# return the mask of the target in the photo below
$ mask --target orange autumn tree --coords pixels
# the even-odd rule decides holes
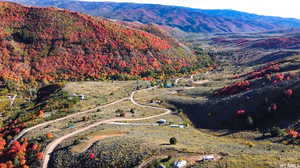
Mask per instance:
[[[47,138],[50,139],[54,138],[54,135],[51,133],[47,133]]]
[[[6,142],[4,138],[3,140],[3,138],[0,134],[0,154],[1,156],[3,149],[5,148]]]

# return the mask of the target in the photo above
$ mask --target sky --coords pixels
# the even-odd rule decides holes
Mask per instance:
[[[236,10],[263,15],[275,16],[288,17],[296,18],[300,19],[300,0],[83,0],[86,1],[96,1],[125,2],[146,3],[159,4],[172,5],[190,7],[194,8],[207,9],[231,9]]]

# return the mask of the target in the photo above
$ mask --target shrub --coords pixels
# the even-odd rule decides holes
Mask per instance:
[[[272,137],[277,137],[282,135],[283,134],[282,130],[278,127],[273,127],[270,132]]]
[[[135,109],[130,109],[130,113],[134,114],[135,113]]]
[[[124,112],[123,110],[119,109],[118,108],[115,112],[115,113],[120,114]]]
[[[4,89],[0,89],[0,95],[5,95],[9,93],[9,90],[6,88],[2,88]]]
[[[89,118],[90,117],[84,116],[82,117],[82,121],[87,121]]]
[[[172,139],[171,137],[169,141],[171,145],[176,145],[177,143],[177,139],[174,137],[172,137]]]
[[[77,145],[81,143],[82,142],[78,139],[77,139],[73,141],[73,145]]]

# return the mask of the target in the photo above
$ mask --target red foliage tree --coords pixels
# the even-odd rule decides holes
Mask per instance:
[[[215,94],[218,96],[232,95],[235,94],[239,93],[243,91],[249,90],[249,86],[252,84],[248,81],[239,81],[241,82],[237,82],[229,86],[225,86],[225,87],[219,90],[217,90]]]
[[[293,138],[297,138],[299,135],[299,133],[297,131],[293,130],[288,130],[288,135]]]

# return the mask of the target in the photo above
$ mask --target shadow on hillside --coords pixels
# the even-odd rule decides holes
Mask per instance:
[[[247,64],[245,65],[252,66],[260,64],[263,64],[275,61],[281,60],[285,58],[299,54],[299,52],[293,51],[277,51],[275,52],[274,52],[270,54],[265,55],[261,58],[256,60],[249,63],[245,63]]]
[[[220,135],[218,135],[218,137],[222,137],[226,136],[237,133],[241,130],[230,130]]]
[[[181,100],[172,99],[168,100],[169,103],[184,111],[195,127],[207,129],[227,129],[238,130],[260,128],[270,128],[276,126],[283,128],[286,128],[297,121],[300,117],[300,106],[299,102],[300,98],[300,81],[296,78],[292,80],[282,82],[278,84],[269,84],[265,85],[260,88],[250,90],[245,92],[230,96],[211,99],[203,102],[198,102],[181,99]],[[243,117],[236,117],[235,111],[243,109],[248,113]],[[283,92],[288,89],[292,89],[294,93],[291,97],[287,97]],[[270,106],[275,103],[278,107],[278,110],[271,111],[269,110]],[[231,132],[226,133],[231,135]]]

